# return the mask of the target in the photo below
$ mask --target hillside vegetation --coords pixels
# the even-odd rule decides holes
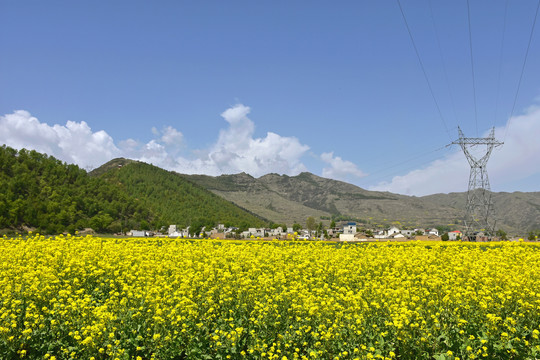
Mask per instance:
[[[266,225],[265,220],[225,200],[205,189],[172,173],[148,164],[122,159],[116,159],[93,171],[91,176],[84,170],[75,165],[69,165],[47,155],[23,149],[19,151],[4,145],[0,149],[0,228],[11,232],[30,228],[45,234],[54,234],[90,228],[100,233],[113,233],[135,229],[155,230],[173,224],[199,229],[203,226],[214,226],[221,223],[242,228]]]
[[[101,232],[110,232],[119,231],[123,227],[137,226],[142,222],[153,222],[154,216],[146,207],[113,184],[105,182],[101,179],[89,177],[86,171],[75,165],[69,165],[49,156],[37,152],[23,149],[19,151],[3,145],[0,150],[0,228],[18,229],[24,226],[34,228],[43,233],[58,233],[66,231],[72,232],[89,227]]]
[[[151,211],[160,218],[156,221],[162,226],[176,224],[183,227],[191,226],[191,230],[199,229],[203,226],[211,227],[220,223],[241,228],[246,228],[250,226],[265,226],[265,220],[231,203],[200,186],[179,176],[173,172],[167,171],[149,164],[123,159],[115,159],[90,173],[104,180],[108,183],[113,184],[138,199]]]
[[[369,191],[348,183],[324,178],[308,173],[293,176],[270,174],[255,178],[245,173],[213,177],[204,175],[185,175],[164,170],[149,164],[126,159],[115,159],[89,173],[75,165],[69,165],[49,156],[34,151],[22,150],[18,151],[3,145],[0,150],[0,229],[19,229],[30,227],[44,233],[70,232],[89,227],[99,232],[118,232],[133,229],[157,229],[172,224],[197,230],[205,226],[214,226],[220,223],[241,228],[265,226],[272,222],[282,224],[304,223],[309,216],[329,224],[331,220],[354,220],[372,227],[395,225],[401,228],[445,226],[449,228],[459,228],[465,212],[466,193],[437,194],[421,197]],[[504,230],[510,234],[523,234],[540,228],[540,192],[516,193],[493,193],[494,208],[497,221],[496,228]]]

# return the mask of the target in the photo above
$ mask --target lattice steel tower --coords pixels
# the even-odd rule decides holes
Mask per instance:
[[[491,238],[495,235],[495,220],[493,214],[493,206],[490,187],[486,165],[494,147],[502,145],[504,143],[495,139],[495,127],[491,130],[488,137],[484,138],[466,138],[458,126],[459,139],[451,143],[460,145],[471,167],[468,188],[464,235],[470,240],[475,240],[475,232],[482,231],[487,236]],[[481,145],[486,145],[485,150],[480,158],[475,157],[471,152],[472,148]]]

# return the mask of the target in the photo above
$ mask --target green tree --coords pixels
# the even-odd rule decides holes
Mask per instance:
[[[334,220],[332,220],[330,224],[330,228],[332,229],[336,227],[336,224]]]
[[[307,218],[306,222],[306,226],[311,236],[311,232],[316,229],[317,224],[316,223],[315,219],[311,216]]]
[[[140,229],[143,230],[150,230],[150,227],[147,221],[145,220],[141,220],[140,225]]]
[[[297,223],[295,223],[292,225],[293,231],[295,231],[296,232],[302,229],[302,225]]]
[[[449,225],[439,225],[434,227],[439,231],[439,235],[440,234],[446,233],[452,230]]]
[[[441,236],[441,240],[443,241],[447,241],[449,240],[449,236],[447,232],[443,233]]]
[[[324,226],[323,228],[323,226],[322,222],[318,222],[320,223],[317,226],[317,237],[318,237],[322,234]]]
[[[507,234],[504,230],[500,229],[496,231],[496,236],[499,237],[500,240],[508,240],[507,235]]]

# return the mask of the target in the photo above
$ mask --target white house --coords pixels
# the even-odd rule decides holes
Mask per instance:
[[[409,237],[413,236],[413,235],[415,232],[415,230],[407,229],[406,230],[402,230],[400,231],[404,236]]]
[[[228,228],[224,230],[224,234],[226,235],[230,233],[234,232],[239,229],[236,227],[231,227],[229,228]]]
[[[179,237],[188,238],[189,236],[189,225],[187,228],[179,230],[176,226],[177,225],[172,225],[169,227],[169,231],[168,236],[171,237]]]
[[[285,235],[282,227],[277,227],[277,228],[269,230],[269,235],[272,236],[277,237]]]
[[[439,233],[437,229],[433,228],[428,231],[428,235],[432,235],[439,236]]]
[[[340,234],[339,236],[339,240],[342,241],[354,241],[355,239],[355,238],[354,234],[348,233],[346,234]]]
[[[137,230],[131,230],[131,236],[138,237],[144,237],[148,235],[146,231],[142,230],[143,231]]]
[[[458,240],[458,238],[462,239],[462,235],[461,231],[455,230],[457,231],[454,231],[448,232],[449,240]]]
[[[387,236],[391,237],[389,236],[400,233],[400,231],[397,227],[393,226],[391,227],[387,230]]]
[[[356,223],[352,222],[349,222],[348,224],[344,226],[343,230],[343,234],[356,234],[357,230]],[[340,238],[341,240],[341,235]]]
[[[264,237],[265,229],[263,228],[248,228],[248,230],[241,233],[244,238],[248,238],[252,236],[257,237]]]
[[[170,237],[172,235],[170,234],[177,233],[178,230],[176,225],[170,225],[168,229],[168,233]]]

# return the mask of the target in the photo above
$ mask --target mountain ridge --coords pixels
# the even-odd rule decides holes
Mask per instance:
[[[342,181],[324,178],[307,172],[303,172],[295,176],[272,174],[263,175],[257,178],[238,174],[214,176],[178,174],[195,182],[224,198],[278,223],[289,222],[293,220],[302,222],[309,216],[320,218],[336,217],[358,219],[373,225],[388,225],[392,223],[407,227],[444,225],[459,228],[459,224],[464,216],[467,192],[440,193],[420,197],[377,191],[371,191]],[[510,232],[521,233],[540,228],[540,192],[518,192],[491,193],[495,204],[494,211],[500,228]]]
[[[308,172],[303,172],[293,176],[271,173],[256,177],[244,172],[236,174],[226,174],[215,176],[197,174],[193,175],[169,172],[201,187],[231,203],[263,219],[276,223],[291,225],[295,222],[303,224],[309,215],[328,224],[331,219],[351,219],[373,227],[395,225],[408,228],[442,226],[460,230],[465,211],[467,192],[442,193],[434,194],[419,197],[379,191],[371,191],[346,182],[322,177]],[[507,192],[493,193],[494,211],[497,222],[496,227],[515,234],[523,234],[529,231],[540,229],[540,192]],[[91,172],[102,176],[113,169],[139,162],[129,159],[119,158],[112,160]]]

